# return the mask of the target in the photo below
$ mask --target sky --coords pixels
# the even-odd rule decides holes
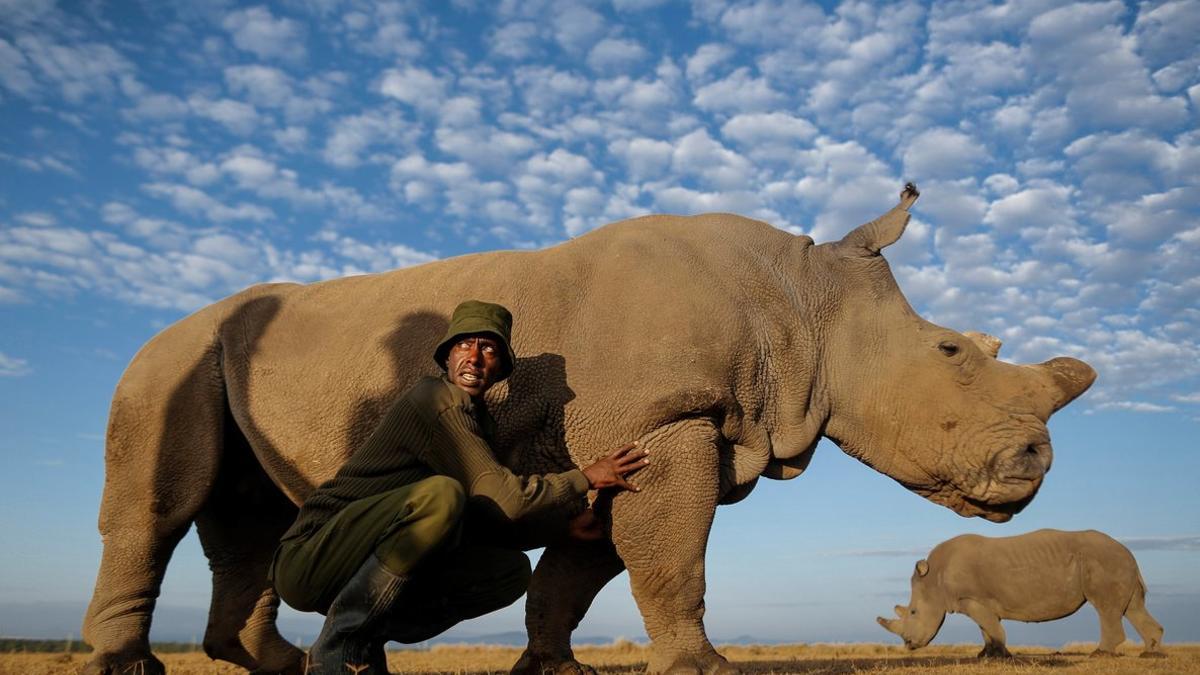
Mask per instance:
[[[709,545],[706,625],[713,640],[900,642],[873,622],[906,601],[912,565],[938,542],[966,531],[1002,537],[1044,527],[1103,530],[1133,549],[1149,588],[1148,606],[1172,641],[1200,641],[1200,452],[1200,47],[1200,2],[819,2],[692,0],[420,1],[294,0],[275,3],[0,0],[0,636],[76,637],[101,554],[96,522],[103,481],[103,438],[112,390],[136,350],[156,332],[198,308],[254,283],[282,280],[309,282],[408,266],[467,253],[552,246],[609,222],[647,213],[736,212],[826,242],[890,208],[906,179],[923,191],[905,236],[885,253],[907,298],[925,318],[957,330],[983,330],[1004,340],[1000,358],[1025,364],[1065,354],[1086,360],[1100,373],[1093,389],[1050,421],[1056,460],[1038,498],[1009,524],[964,519],[911,493],[823,441],[805,475],[788,482],[763,481],[745,502],[720,509]],[[209,597],[207,564],[192,533],[171,560],[152,635],[155,639],[198,640]],[[643,639],[642,625],[623,574],[601,593],[577,635]],[[1098,639],[1096,615],[1087,608],[1064,622],[1008,625],[1011,644],[1057,644]],[[463,639],[524,629],[519,605],[453,629]],[[320,617],[285,611],[280,621],[287,637],[311,641]],[[978,641],[978,631],[963,617],[952,617],[936,642]]]

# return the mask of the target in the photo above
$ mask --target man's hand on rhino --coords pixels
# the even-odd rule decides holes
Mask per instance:
[[[578,541],[595,541],[604,537],[603,525],[592,509],[588,508],[570,520],[568,526],[568,536],[572,539]]]
[[[643,467],[649,463],[647,450],[640,449],[639,443],[635,441],[619,448],[607,456],[595,462],[582,470],[589,481],[591,489],[602,489],[614,487],[637,492],[641,489],[626,481],[625,476]]]

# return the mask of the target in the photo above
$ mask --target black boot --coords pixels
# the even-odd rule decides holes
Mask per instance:
[[[313,675],[344,675],[351,672],[374,675],[386,674],[386,662],[381,631],[389,611],[393,608],[408,578],[390,572],[372,554],[341,590],[330,605],[323,628],[309,650],[306,673]]]

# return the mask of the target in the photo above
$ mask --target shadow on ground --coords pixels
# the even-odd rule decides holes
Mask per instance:
[[[982,661],[972,657],[935,657],[871,658],[867,657],[851,658],[807,659],[736,661],[731,663],[743,674],[757,673],[788,674],[794,673],[835,675],[866,672],[883,673],[893,670],[912,669],[929,670],[965,666],[977,666],[983,663],[1016,667],[1033,666],[1044,668],[1067,667],[1074,663],[1065,657],[1084,657],[1083,653],[1058,653],[1046,655],[1016,656],[1009,660],[994,660]],[[646,663],[599,667],[596,671],[601,675],[612,675],[644,672]],[[496,673],[502,675],[508,671],[472,671],[457,670],[453,671],[424,671],[412,675],[480,675]]]

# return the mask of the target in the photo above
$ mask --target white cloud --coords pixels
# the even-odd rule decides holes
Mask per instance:
[[[580,5],[567,4],[559,5],[555,3],[556,10],[550,21],[555,39],[561,48],[569,53],[578,53],[587,52],[600,38],[606,31],[606,22],[604,17],[590,8]]]
[[[30,65],[25,56],[11,43],[0,37],[0,85],[16,94],[27,97],[33,94],[37,87],[37,83],[30,71]]]
[[[16,215],[15,218],[18,222],[35,227],[48,227],[56,224],[57,220],[53,214],[42,212],[24,212]]]
[[[1186,103],[1180,97],[1163,97],[1153,90],[1148,70],[1135,50],[1136,42],[1125,35],[1121,23],[1127,10],[1123,2],[1079,3],[1045,12],[1030,22],[1029,35],[1032,57],[1029,61],[1044,74],[1056,78],[1063,88],[1066,105],[1074,122],[1086,128],[1123,128],[1134,125],[1146,128],[1170,128],[1183,123],[1188,116]]]
[[[187,103],[191,111],[199,117],[209,119],[224,126],[236,134],[246,136],[253,132],[259,124],[259,116],[253,105],[227,98],[214,100],[201,95],[194,95],[189,97]]]
[[[539,53],[539,41],[537,24],[526,21],[519,21],[500,26],[491,33],[488,39],[492,55],[515,60],[523,60]]]
[[[33,372],[27,361],[24,359],[12,357],[0,352],[0,377],[18,377],[27,375]]]
[[[301,24],[289,18],[276,18],[266,6],[259,6],[230,12],[223,20],[221,25],[230,33],[233,43],[241,50],[250,52],[264,59],[278,58],[290,62],[300,62],[306,58],[306,32]]]
[[[39,87],[34,78],[46,84],[57,87],[60,94],[70,103],[80,103],[92,96],[111,96],[119,92],[121,79],[133,73],[134,68],[131,62],[110,46],[97,43],[62,44],[38,32],[17,36],[12,43],[0,39],[0,81],[13,92],[26,96],[35,95]]]
[[[721,135],[734,142],[755,161],[791,163],[795,161],[798,148],[811,146],[809,142],[818,134],[817,127],[807,120],[786,113],[777,112],[773,113],[752,113],[735,115],[721,127]]]
[[[612,0],[613,7],[619,12],[633,12],[642,11],[658,7],[667,3],[670,0]]]
[[[622,139],[613,142],[608,149],[610,153],[622,159],[625,163],[631,179],[638,181],[659,178],[670,166],[675,147],[669,142],[648,138],[635,138],[628,140]]]
[[[739,68],[725,78],[703,85],[697,89],[693,102],[698,107],[706,111],[731,113],[760,111],[780,105],[785,99],[780,93],[773,90],[764,77],[752,77],[748,68]]]
[[[709,43],[699,47],[694,54],[688,57],[686,64],[686,73],[689,80],[702,81],[708,78],[709,74],[714,67],[729,60],[736,52],[732,47],[718,43]]]
[[[637,43],[631,40],[615,38],[606,38],[594,45],[587,57],[587,64],[594,70],[607,73],[628,71],[647,59],[649,53]]]
[[[348,168],[358,166],[363,160],[362,154],[371,147],[382,144],[399,146],[398,150],[403,150],[413,143],[419,130],[397,113],[384,111],[369,111],[363,114],[339,118],[331,124],[332,132],[326,141],[323,151],[324,159],[335,167]]]
[[[212,220],[220,222],[235,220],[264,221],[273,217],[273,211],[263,206],[245,203],[229,206],[215,199],[197,188],[178,184],[155,182],[144,185],[143,189],[149,194],[166,199],[177,209],[186,213],[203,216]]]
[[[688,134],[677,141],[672,157],[672,169],[677,175],[698,177],[702,185],[724,191],[748,189],[755,174],[753,166],[747,159],[724,146],[709,136],[706,130],[701,129]]]
[[[1063,185],[1048,185],[1041,187],[1030,188],[1006,196],[991,203],[983,222],[1002,231],[1015,232],[1025,229],[1034,228],[1046,229],[1054,225],[1073,220],[1074,210],[1070,204],[1071,188]]]
[[[401,69],[390,69],[385,71],[379,85],[380,93],[423,111],[430,112],[437,109],[446,95],[447,84],[443,79],[422,68],[409,66]]]
[[[812,28],[825,25],[826,18],[823,10],[815,4],[803,1],[767,0],[738,3],[723,10],[719,17],[720,26],[729,32],[731,38],[739,43],[758,46],[775,46],[793,44],[811,36]]]
[[[12,228],[0,231],[0,277],[51,296],[91,293],[142,306],[190,311],[252,284],[267,281],[313,281],[362,272],[376,272],[435,260],[435,256],[403,243],[378,241],[369,243],[327,230],[315,238],[313,248],[298,250],[281,248],[268,240],[261,232],[243,229],[231,230],[219,228],[190,229],[176,226],[175,237],[141,239],[136,242],[105,231],[83,231],[72,227],[51,226],[36,228]],[[113,202],[103,208],[104,220],[128,226],[131,234],[138,223],[154,221],[126,205]],[[0,374],[23,374],[24,361],[0,355]]]
[[[945,128],[935,128],[923,132],[912,139],[903,153],[904,175],[921,179],[929,178],[952,179],[973,175],[978,167],[986,161],[987,153],[983,146],[969,136],[956,130]]]

